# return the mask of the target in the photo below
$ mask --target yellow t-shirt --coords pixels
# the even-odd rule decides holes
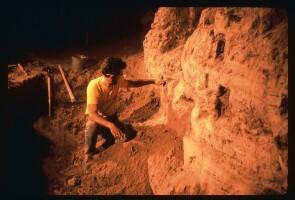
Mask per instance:
[[[121,77],[117,80],[117,84],[109,88],[104,83],[104,76],[101,76],[97,78],[90,81],[87,87],[87,105],[90,104],[97,104],[98,108],[97,112],[103,116],[109,116],[115,114],[117,107],[115,103],[116,103],[116,98],[120,87],[121,88],[126,88],[128,84],[128,82],[122,77]],[[86,106],[86,109],[85,114],[88,114],[88,106]]]

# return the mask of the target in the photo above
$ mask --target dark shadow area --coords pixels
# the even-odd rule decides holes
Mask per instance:
[[[44,137],[33,128],[33,123],[41,116],[47,113],[47,93],[45,81],[43,76],[36,76],[38,77],[23,82],[20,86],[16,86],[8,90],[8,110],[7,153],[8,153],[6,162],[7,168],[5,180],[6,186],[5,191],[7,195],[11,196],[18,195],[22,196],[25,195],[42,196],[47,194],[47,179],[42,172],[42,161],[49,153],[49,147],[51,143],[48,139]]]
[[[219,58],[223,58],[223,55],[225,43],[223,40],[219,40],[217,44],[216,53],[216,58],[221,57]]]
[[[288,95],[283,94],[281,98],[281,102],[279,108],[281,116],[282,115],[287,114],[288,112]]]
[[[152,97],[148,103],[147,103],[143,106],[134,111],[126,121],[127,122],[131,123],[134,122],[143,122],[148,119],[153,115],[158,112],[158,111],[160,107],[161,101],[160,103],[160,98],[156,97]]]
[[[9,16],[9,46],[8,50],[10,55],[9,62],[17,62],[14,60],[20,60],[25,59],[25,53],[34,52],[42,53],[61,51],[69,49],[78,48],[96,44],[111,43],[114,39],[127,37],[133,33],[140,33],[142,30],[142,23],[141,19],[146,12],[157,7],[148,4],[144,5],[136,5],[132,4],[128,6],[127,3],[123,6],[109,4],[98,1],[76,2],[54,1],[37,1],[29,2],[18,2],[18,4],[14,9],[14,15]]]
[[[225,87],[221,85],[219,85],[218,91],[215,102],[215,106],[216,116],[219,117],[223,116],[225,112],[228,108],[229,107],[229,103],[230,89]]]
[[[129,124],[124,123],[120,121],[119,120],[117,116],[113,116],[109,117],[109,120],[113,122],[125,135],[126,139],[125,138],[125,142],[129,141],[136,137],[136,133],[137,133],[135,129]],[[103,128],[102,134],[103,136],[106,140],[103,145],[104,149],[106,149],[112,145],[115,144],[115,139],[113,135],[111,133],[109,129],[105,128]]]
[[[119,129],[123,131],[124,134],[125,132],[126,140],[124,141],[128,141],[134,139],[136,136],[137,131],[136,133],[136,131],[130,124],[124,123],[120,121],[119,120],[117,116],[116,116],[113,121]]]

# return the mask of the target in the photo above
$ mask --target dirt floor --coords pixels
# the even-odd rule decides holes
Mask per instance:
[[[44,176],[48,179],[48,194],[55,194],[132,194],[153,194],[149,182],[147,162],[148,157],[157,152],[167,152],[172,148],[180,149],[174,155],[182,159],[182,141],[174,131],[162,125],[151,127],[145,126],[141,123],[154,117],[160,106],[160,100],[157,86],[151,85],[140,88],[129,89],[120,91],[118,105],[118,117],[127,126],[131,126],[136,132],[135,137],[127,142],[119,144],[114,144],[101,153],[95,155],[93,160],[87,163],[84,162],[84,139],[86,96],[86,89],[88,82],[98,74],[97,70],[102,58],[108,55],[119,56],[127,62],[127,68],[124,73],[127,79],[146,79],[143,58],[142,42],[131,37],[126,39],[82,49],[76,49],[65,52],[55,52],[44,55],[31,54],[29,60],[22,64],[28,75],[27,78],[17,66],[8,73],[9,87],[20,84],[25,80],[40,74],[47,76],[47,69],[49,69],[53,88],[53,102],[52,116],[42,115],[33,125],[36,130],[51,141],[50,153],[43,161]],[[71,67],[71,56],[78,53],[83,53],[93,61],[84,69],[75,73]],[[70,85],[78,102],[71,103],[61,76],[56,64],[61,64]]]

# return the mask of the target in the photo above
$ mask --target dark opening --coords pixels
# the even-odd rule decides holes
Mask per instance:
[[[216,58],[223,58],[223,55],[225,43],[223,40],[219,40],[217,44],[216,51]]]
[[[282,95],[281,103],[279,107],[280,113],[282,115],[287,114],[288,112],[288,95]]]
[[[14,195],[18,194],[23,195],[42,195],[47,194],[47,181],[42,172],[42,159],[48,155],[48,149],[50,142],[48,139],[42,136],[33,128],[33,124],[40,116],[48,113],[47,108],[47,89],[44,76],[40,75],[25,81],[21,85],[9,88],[8,93],[8,133],[7,149],[8,153],[7,158],[7,169],[5,182],[7,187],[5,191],[9,195]]]
[[[278,135],[274,138],[276,146],[281,150],[284,150],[288,148],[288,139],[287,135],[289,134],[285,134],[284,136]]]
[[[235,10],[231,10],[227,13],[228,17],[227,26],[230,26],[231,22],[240,22],[241,21],[241,17],[235,14],[234,11]]]
[[[211,16],[210,16],[206,18],[205,21],[205,25],[209,25],[214,24],[214,18]]]
[[[209,76],[207,72],[205,75],[205,88],[209,88],[208,87]]]
[[[217,96],[215,102],[215,109],[217,116],[218,117],[223,116],[225,112],[229,105],[229,101],[230,89],[225,87],[221,85],[219,85]]]

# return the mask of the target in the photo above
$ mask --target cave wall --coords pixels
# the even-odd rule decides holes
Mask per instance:
[[[146,35],[143,43],[144,49],[144,61],[149,77],[155,79],[163,79],[168,83],[161,90],[161,102],[160,115],[156,123],[168,123],[175,120],[180,121],[181,118],[187,118],[187,111],[193,106],[192,99],[184,97],[185,84],[183,78],[183,74],[181,64],[181,57],[184,46],[187,39],[195,29],[199,19],[201,9],[189,7],[185,8],[170,8],[162,7],[164,8],[159,8],[155,15],[150,31]],[[187,126],[184,123],[182,127]],[[179,112],[177,116],[175,112]],[[178,103],[180,102],[186,102],[184,103]],[[170,108],[172,105],[173,109]]]
[[[287,12],[281,9],[261,8],[159,8],[155,15],[154,21],[144,41],[144,59],[146,68],[151,78],[163,78],[168,83],[161,88],[161,107],[157,118],[154,123],[165,123],[176,130],[183,139],[184,159],[182,168],[184,172],[180,173],[167,172],[164,167],[151,170],[150,176],[160,172],[166,175],[166,184],[161,183],[155,179],[151,179],[151,186],[155,194],[255,194],[285,193],[287,189],[288,163],[288,33],[288,23]],[[180,190],[179,184],[184,184],[179,180],[188,179],[188,176],[194,176],[195,180],[187,182],[187,188]],[[154,159],[149,167],[163,161]]]

